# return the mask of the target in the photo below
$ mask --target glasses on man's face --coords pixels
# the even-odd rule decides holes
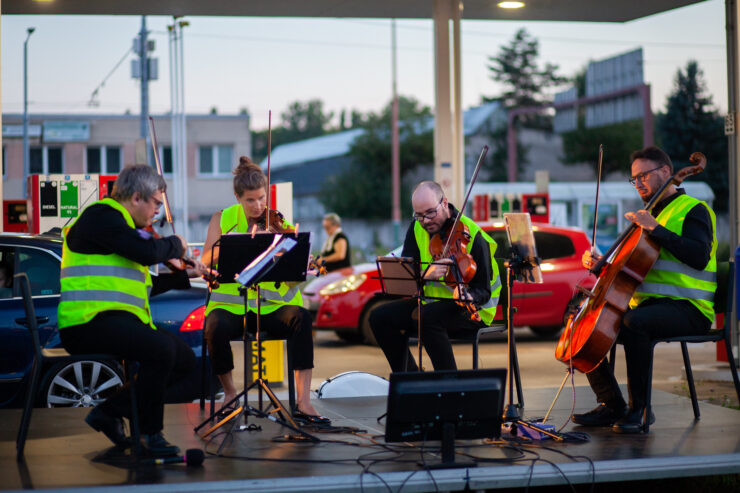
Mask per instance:
[[[155,207],[158,209],[163,205],[163,201],[156,198],[157,197],[152,196],[151,198],[150,196],[150,201],[154,203]]]
[[[637,181],[644,182],[648,175],[654,171],[658,170],[659,169],[663,167],[661,166],[640,173],[636,175],[627,180],[633,185],[635,185]]]
[[[430,220],[434,219],[437,215],[439,207],[443,203],[444,198],[442,198],[435,208],[428,210],[423,213],[418,213],[414,212],[412,216],[417,221],[421,222],[425,220]]]

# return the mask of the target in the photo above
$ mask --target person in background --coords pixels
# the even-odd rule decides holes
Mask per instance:
[[[328,272],[351,266],[351,253],[348,239],[341,227],[341,219],[336,213],[327,213],[323,219],[323,227],[327,235],[327,238],[321,249],[320,257],[327,272]]]

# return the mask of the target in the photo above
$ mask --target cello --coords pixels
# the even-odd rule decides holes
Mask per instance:
[[[588,270],[599,277],[592,291],[581,289],[586,297],[574,314],[570,315],[556,347],[555,353],[556,359],[584,373],[590,372],[600,364],[616,341],[624,314],[627,310],[633,294],[650,270],[659,256],[660,246],[653,240],[636,224],[632,223],[617,239],[600,260]],[[694,152],[689,159],[693,165],[680,169],[661,186],[646,205],[644,209],[650,212],[662,198],[669,185],[679,185],[688,177],[702,172],[706,166],[706,158],[701,152]]]

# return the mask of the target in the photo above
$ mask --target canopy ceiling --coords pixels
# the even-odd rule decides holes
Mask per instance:
[[[2,0],[2,14],[139,15],[177,15],[302,17],[412,18],[433,18],[433,0],[167,0],[128,0],[122,1],[100,0]],[[501,9],[497,6],[498,0],[465,0],[463,19],[472,19],[624,22],[691,4],[699,3],[705,0],[525,0],[526,7],[514,10]]]

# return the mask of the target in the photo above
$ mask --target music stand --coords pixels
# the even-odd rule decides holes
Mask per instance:
[[[442,282],[438,280],[425,280],[424,276],[431,265],[443,265],[451,269],[458,269],[458,265],[431,261],[422,272],[420,262],[411,257],[402,257],[388,256],[386,257],[377,257],[376,262],[378,270],[382,294],[393,297],[415,298],[417,302],[417,323],[418,369],[423,372],[422,357],[421,308],[423,299],[448,299],[426,296],[423,290],[425,283]]]
[[[507,310],[505,318],[508,338],[508,402],[504,410],[503,420],[514,425],[524,426],[549,436],[557,440],[563,440],[560,436],[523,420],[519,410],[524,406],[522,393],[520,389],[521,385],[517,380],[517,388],[520,402],[518,406],[513,404],[513,391],[514,365],[517,360],[516,344],[513,327],[512,302],[513,283],[515,279],[520,282],[529,283],[542,283],[543,281],[538,257],[529,213],[505,213],[504,218],[507,235],[511,247],[510,258],[505,261],[507,286]]]
[[[298,243],[297,239],[278,234],[260,234],[253,237],[249,235],[232,235],[241,237],[239,243],[243,247],[248,238],[257,239],[257,247],[242,248],[242,259],[247,258],[245,254],[258,253],[238,274],[234,274],[234,280],[240,284],[239,292],[243,296],[245,313],[243,319],[244,365],[244,382],[247,383],[247,355],[249,344],[247,324],[248,306],[248,289],[256,289],[256,339],[258,350],[258,378],[231,400],[221,407],[220,412],[243,397],[244,403],[206,431],[202,437],[205,438],[228,422],[233,421],[229,434],[233,432],[240,416],[244,415],[245,425],[240,426],[240,431],[248,428],[246,424],[248,415],[269,419],[300,434],[301,438],[316,442],[321,441],[300,428],[271,389],[263,375],[261,362],[262,358],[260,330],[260,319],[261,297],[259,283],[271,281],[275,283],[275,274],[269,275]],[[247,404],[248,392],[256,387],[258,391],[258,409]],[[219,257],[226,252],[225,248],[233,248],[237,242],[224,241],[226,237],[222,236]],[[262,392],[266,393],[271,404],[266,410],[262,407]],[[210,416],[195,428],[196,432],[215,418],[215,414]],[[288,282],[301,275],[305,279],[306,270],[282,280]],[[308,253],[306,249],[306,256],[304,266],[308,266]],[[270,243],[264,251],[258,252],[264,245]],[[219,453],[225,443],[224,439],[219,448]],[[226,275],[221,273],[222,278],[226,281]],[[230,254],[226,258],[232,258],[236,255]]]

